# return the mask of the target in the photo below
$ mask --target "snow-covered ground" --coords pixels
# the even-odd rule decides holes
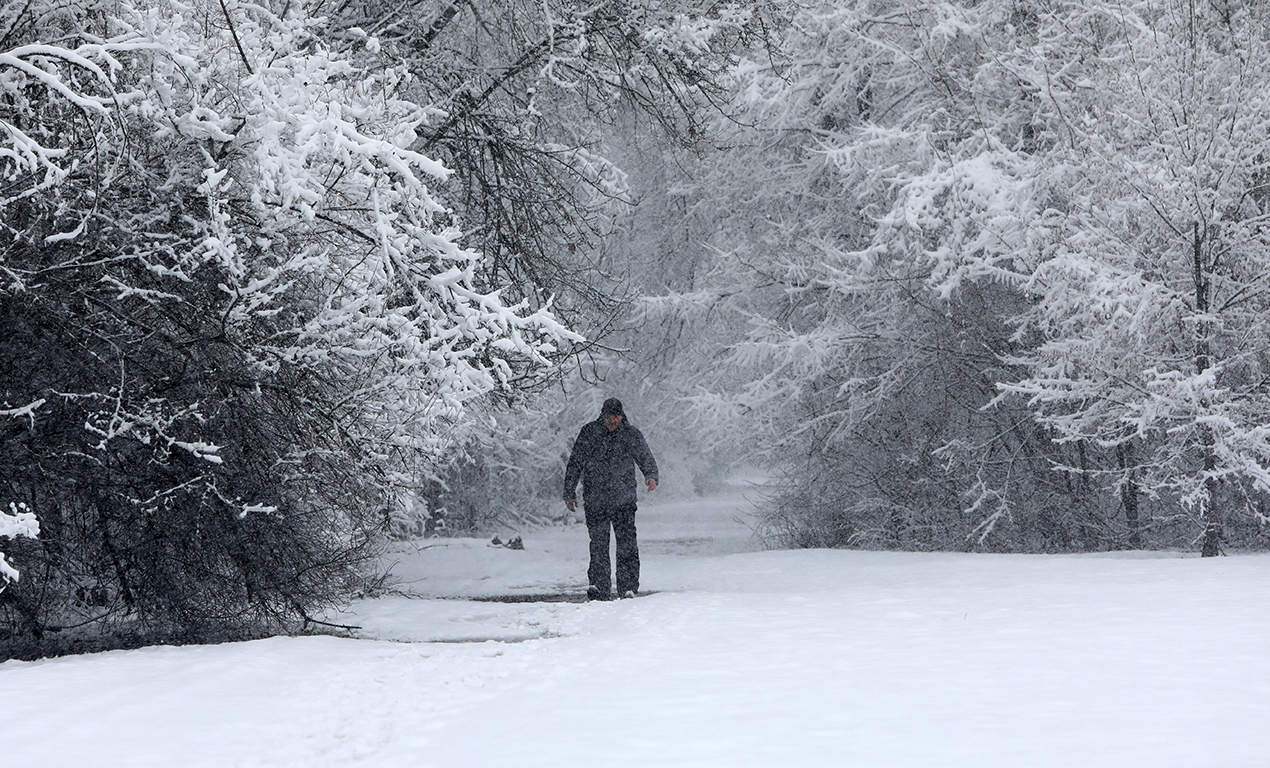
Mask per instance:
[[[304,637],[198,647],[163,647],[0,665],[0,700],[5,722],[0,764],[6,768],[232,766],[641,766],[1049,766],[1252,767],[1270,764],[1270,559],[1261,555],[1204,560],[1180,555],[1010,556],[813,551],[759,552],[743,522],[748,505],[736,491],[706,500],[662,499],[640,507],[645,597],[612,603],[492,602],[455,598],[577,595],[585,568],[585,531],[579,526],[524,533],[525,551],[491,547],[485,541],[453,540],[399,548],[392,559],[402,595],[363,602],[330,618],[362,627],[356,638]]]

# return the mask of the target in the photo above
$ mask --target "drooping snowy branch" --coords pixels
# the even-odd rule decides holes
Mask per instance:
[[[24,503],[11,503],[9,505],[9,512],[0,511],[0,537],[13,539],[18,537],[33,538],[39,538],[39,523],[34,513],[30,512]],[[0,592],[10,582],[18,581],[20,577],[18,570],[11,565],[3,553],[0,553]]]

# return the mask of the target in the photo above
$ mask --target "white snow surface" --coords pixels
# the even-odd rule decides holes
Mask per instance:
[[[738,489],[705,500],[658,498],[642,504],[639,516],[645,597],[609,603],[489,602],[458,598],[579,593],[585,581],[586,537],[581,525],[523,532],[524,552],[472,540],[438,540],[397,548],[391,559],[400,594],[361,602],[328,618],[361,627],[353,637],[287,637],[212,646],[160,647],[0,665],[5,738],[0,761],[5,768],[196,766],[583,766],[1051,766],[1250,767],[1270,764],[1270,557],[1256,554],[1207,559],[1173,553],[1072,556],[1022,556],[841,551],[760,551],[745,525],[750,503]]]

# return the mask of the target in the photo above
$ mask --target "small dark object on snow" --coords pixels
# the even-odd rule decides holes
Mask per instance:
[[[503,543],[498,536],[494,536],[490,543],[491,545],[498,546],[502,546]]]
[[[513,550],[524,550],[524,545],[521,536],[517,536],[507,542],[506,547]]]

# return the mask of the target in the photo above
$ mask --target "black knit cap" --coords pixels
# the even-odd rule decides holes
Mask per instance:
[[[601,416],[610,415],[624,416],[624,412],[622,402],[616,398],[608,398],[602,405]]]

